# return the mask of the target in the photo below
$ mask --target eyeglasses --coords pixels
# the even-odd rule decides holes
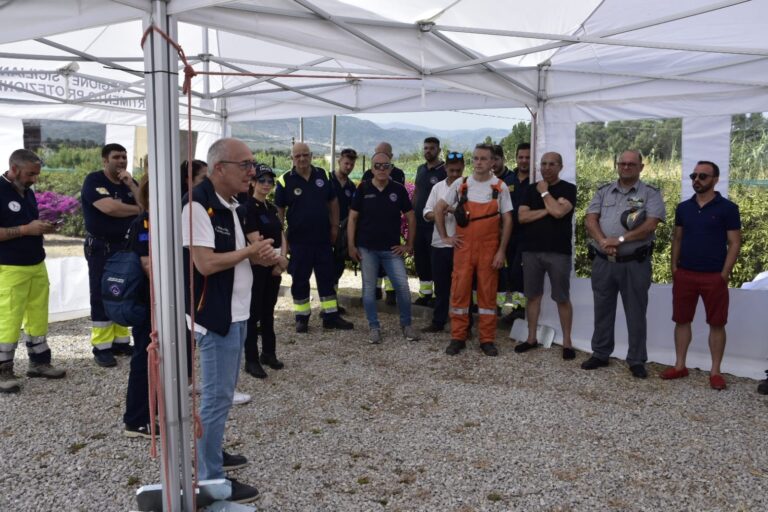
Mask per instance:
[[[461,160],[465,159],[463,153],[459,152],[449,152],[446,157],[447,162],[448,161]]]
[[[257,179],[257,182],[260,184],[265,184],[274,185],[275,182],[273,178],[265,177],[261,177]]]
[[[702,181],[706,181],[708,178],[713,177],[713,174],[699,173],[694,172],[689,175],[689,176],[691,180],[695,180],[698,179]]]
[[[376,170],[388,170],[393,168],[393,164],[389,163],[374,163],[372,167]]]
[[[616,165],[618,167],[637,168],[639,164],[635,162],[617,162]]]
[[[242,162],[220,160],[219,163],[228,164],[234,164],[238,166],[242,171],[247,171],[253,169],[255,169],[258,164],[256,161],[250,160],[240,161]]]

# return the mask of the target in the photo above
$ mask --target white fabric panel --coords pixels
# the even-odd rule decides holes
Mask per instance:
[[[54,322],[83,317],[90,315],[90,301],[88,269],[86,260],[82,257],[64,257],[62,258],[47,258],[45,261],[50,283],[49,300],[49,322]]]
[[[133,161],[135,145],[135,134],[136,130],[134,126],[125,125],[108,124],[106,127],[105,144],[116,143],[123,145],[127,149],[128,165],[128,171],[133,173]]]
[[[576,184],[576,143],[575,136],[576,124],[568,119],[560,121],[556,116],[548,117],[548,111],[545,106],[544,111],[539,113],[538,136],[535,154],[535,167],[537,180],[540,179],[540,168],[539,163],[543,154],[547,152],[557,152],[563,157],[563,169],[560,174],[560,179]]]
[[[727,328],[728,339],[721,371],[735,376],[763,379],[768,365],[768,346],[765,342],[765,333],[768,329],[768,317],[764,314],[768,307],[768,292],[742,289],[731,289],[729,317]],[[673,338],[674,324],[671,320],[672,302],[672,286],[653,284],[650,290],[647,317],[647,347],[649,361],[669,365],[674,364],[675,359]],[[591,338],[593,330],[594,312],[590,279],[571,278],[571,299],[574,311],[572,336],[574,347],[591,353]],[[688,353],[687,362],[688,368],[699,368],[708,372],[712,364],[708,346],[708,331],[703,304],[699,301],[695,318],[692,324],[693,340]],[[555,343],[562,344],[562,334],[555,304],[550,298],[549,283],[546,279],[541,311],[540,324],[551,326],[556,330]],[[621,300],[619,300],[616,317],[615,346],[613,357],[624,359],[628,350],[626,323]]]
[[[718,165],[720,172],[720,177],[716,188],[724,197],[728,197],[729,179],[730,147],[730,137],[732,120],[731,116],[701,116],[703,117],[684,118],[682,124],[682,176],[681,201],[689,198],[694,194],[692,183],[688,176],[693,170],[697,162],[701,160],[711,161]]]
[[[219,134],[212,133],[208,132],[198,132],[196,145],[194,158],[203,161],[207,161],[207,154],[208,150],[213,143],[220,138],[221,138]]]
[[[5,172],[8,168],[9,157],[15,150],[23,148],[23,123],[21,119],[17,119],[5,117],[0,117],[0,173]]]

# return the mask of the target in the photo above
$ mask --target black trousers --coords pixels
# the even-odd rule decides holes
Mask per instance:
[[[442,327],[447,323],[450,301],[451,280],[453,265],[453,247],[441,248],[432,247],[432,267],[434,279],[435,303],[433,313],[432,324],[436,326]]]
[[[255,265],[252,266],[253,274],[253,282],[251,296],[250,316],[247,326],[247,334],[244,346],[246,362],[256,362],[259,358],[258,338],[260,330],[262,341],[262,353],[267,356],[276,356],[276,338],[274,330],[274,312],[281,281],[281,276],[272,276],[272,268]],[[258,324],[261,329],[256,329]]]
[[[416,272],[420,281],[433,281],[433,272],[431,258],[431,244],[433,231],[434,227],[432,223],[426,224],[417,224],[414,240],[414,256]]]
[[[150,342],[151,323],[148,317],[146,324],[132,327],[132,334],[134,342],[134,351],[130,361],[130,367],[126,397],[126,406],[123,421],[125,425],[134,428],[141,426],[148,425],[150,420],[149,409],[148,384],[148,355],[146,350]]]

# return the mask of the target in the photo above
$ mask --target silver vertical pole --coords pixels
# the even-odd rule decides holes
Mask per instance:
[[[336,137],[337,119],[336,115],[332,115],[331,134],[331,171],[334,172],[336,163]]]
[[[304,142],[304,122],[303,117],[299,117],[299,140],[300,142]]]
[[[179,167],[179,125],[177,71],[178,59],[175,51],[157,32],[151,32],[144,46],[145,68],[148,72],[146,97],[147,105],[148,148],[150,187],[150,240],[153,262],[152,274],[155,300],[155,320],[161,347],[161,374],[166,425],[165,451],[162,455],[160,472],[163,486],[163,504],[172,510],[192,511],[193,488],[191,471],[192,461],[190,448],[191,420],[187,388],[185,333],[184,326],[184,279],[182,262],[180,176],[176,171]],[[172,38],[177,38],[177,24],[175,19],[167,16],[165,0],[153,0],[151,17],[144,20],[145,29],[154,23]]]

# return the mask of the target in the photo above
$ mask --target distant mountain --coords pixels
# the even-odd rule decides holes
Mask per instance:
[[[422,127],[407,125],[383,127],[370,121],[351,117],[337,117],[337,147],[351,147],[361,152],[370,153],[379,142],[386,141],[392,143],[395,154],[406,153],[420,150],[425,137],[436,136],[441,139],[442,148],[467,149],[482,141],[488,136],[497,141],[507,135],[509,131],[494,128],[470,130],[428,130]],[[299,119],[276,120],[232,123],[233,136],[245,139],[252,149],[275,150],[289,150],[292,138],[299,139]],[[315,153],[330,153],[331,117],[304,118],[304,139]]]

